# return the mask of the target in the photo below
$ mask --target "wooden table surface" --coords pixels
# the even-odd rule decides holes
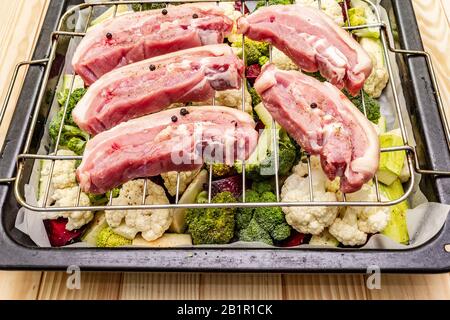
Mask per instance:
[[[450,299],[450,274],[430,275],[381,275],[381,290],[370,290],[365,286],[366,278],[362,275],[292,275],[270,274],[203,274],[173,273],[107,273],[81,272],[81,290],[69,290],[66,286],[67,273],[62,272],[0,272],[0,299],[236,299]],[[7,86],[15,64],[20,61],[30,59],[35,42],[46,12],[49,0],[0,0],[0,71],[0,101],[4,100]],[[450,51],[450,0],[413,0],[417,18],[426,50],[430,52],[435,60],[444,102],[450,106],[450,68],[448,55]],[[10,118],[15,99],[20,90],[20,85],[17,85],[6,118],[6,122]],[[4,126],[0,131],[0,137],[4,136]],[[19,76],[19,84],[23,79],[23,72]]]

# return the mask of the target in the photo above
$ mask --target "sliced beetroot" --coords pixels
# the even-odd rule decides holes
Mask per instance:
[[[296,232],[297,231],[292,230],[291,232],[291,236],[285,240],[281,242],[280,241],[280,246],[283,247],[291,247],[300,245],[304,242],[305,236],[304,234]]]
[[[216,195],[218,193],[226,191],[231,192],[235,198],[239,198],[242,192],[242,178],[240,175],[237,175],[218,180],[212,181],[211,189],[212,197]]]
[[[242,12],[242,2],[240,1],[235,1],[234,6],[235,10],[241,12]],[[244,13],[247,14],[249,13],[249,10],[246,4],[245,3]]]
[[[53,247],[59,247],[77,242],[80,239],[84,232],[85,228],[78,229],[72,231],[66,230],[66,225],[69,219],[63,218],[57,218],[59,219],[48,220],[44,220],[44,225],[48,235],[50,243]]]
[[[251,84],[253,85],[254,82],[261,72],[261,66],[258,64],[254,64],[247,67],[246,68],[246,77]]]
[[[260,130],[262,130],[266,127],[265,126],[262,121],[259,121],[256,123],[255,130],[260,133]]]

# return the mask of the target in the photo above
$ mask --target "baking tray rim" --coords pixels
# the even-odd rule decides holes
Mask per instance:
[[[450,234],[450,216],[441,230],[432,240],[418,247],[399,251],[378,249],[357,250],[349,249],[334,250],[326,249],[292,249],[242,248],[154,248],[150,250],[146,248],[101,249],[97,248],[40,248],[24,246],[15,241],[4,227],[3,223],[0,224],[0,269],[64,270],[70,265],[77,265],[86,270],[185,271],[288,272],[334,272],[338,273],[365,272],[369,266],[376,265],[384,272],[396,273],[401,272],[429,272],[436,273],[450,271],[450,259],[445,259],[449,255],[442,249],[449,241],[445,236]],[[50,45],[49,38],[55,18],[50,15],[57,13],[59,18],[70,0],[51,2],[34,55],[37,58],[44,51],[48,52]],[[398,0],[391,0],[397,17],[413,13],[412,3]],[[33,85],[31,77],[43,79],[41,71],[29,69],[23,87],[28,88]],[[7,194],[12,191],[6,186],[0,186],[0,202],[3,208]],[[407,37],[420,37],[416,22],[409,27]],[[5,171],[14,172],[14,163]],[[26,92],[22,89],[20,100]],[[434,254],[442,259],[432,259]],[[8,131],[7,138],[11,133],[11,126]],[[16,107],[15,114],[19,111]]]

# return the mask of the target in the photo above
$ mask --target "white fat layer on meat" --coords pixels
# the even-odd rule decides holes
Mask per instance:
[[[180,62],[168,64],[166,68],[167,68],[168,73],[173,72],[177,69],[182,69],[187,70],[191,68],[191,61],[187,59],[184,59]]]
[[[320,39],[315,36],[307,36],[306,38],[308,43],[313,47],[317,54],[321,55],[327,58],[332,61],[334,66],[341,68],[345,68],[348,64],[348,60],[346,56],[337,48],[329,43],[326,39]]]
[[[277,82],[275,76],[275,69],[263,72],[262,72],[258,80],[255,84],[255,89],[261,94],[265,91],[269,89],[273,86],[277,84]],[[263,66],[263,71],[264,71],[264,67]]]
[[[336,47],[332,46],[329,46],[324,52],[327,57],[331,59],[337,67],[345,67],[347,64],[347,58],[343,55],[341,51],[339,51]]]

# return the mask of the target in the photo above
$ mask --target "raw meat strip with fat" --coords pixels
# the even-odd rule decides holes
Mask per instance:
[[[262,72],[255,82],[255,90],[260,94],[265,106],[277,122],[309,153],[315,155],[320,155],[321,165],[326,175],[332,180],[339,175],[341,192],[349,193],[354,192],[360,189],[362,185],[372,179],[378,168],[380,150],[378,137],[373,124],[354,106],[342,92],[328,82],[323,83],[298,71],[283,71],[278,69],[273,65],[269,64],[263,67]]]

